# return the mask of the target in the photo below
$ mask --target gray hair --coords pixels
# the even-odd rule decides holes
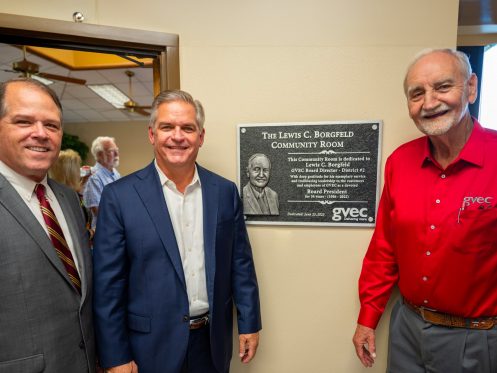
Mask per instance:
[[[269,164],[269,169],[271,169],[271,162],[268,156],[262,153],[256,153],[252,155],[248,160],[247,166],[247,170],[249,170],[251,166],[252,162],[255,158],[262,157],[266,158]]]
[[[23,83],[31,86],[37,88],[45,93],[50,97],[57,107],[59,111],[61,122],[62,120],[62,114],[63,112],[61,103],[57,95],[51,88],[36,80],[32,78],[22,77],[14,78],[1,83],[0,84],[0,118],[3,118],[7,113],[8,109],[6,106],[5,99],[7,88],[10,84],[15,83]]]
[[[115,143],[115,138],[106,136],[100,136],[96,138],[95,138],[93,142],[92,141],[91,152],[92,154],[95,159],[96,161],[97,159],[97,155],[102,152],[104,151],[104,143],[111,141]]]
[[[444,53],[451,56],[455,59],[461,73],[466,81],[470,78],[472,74],[472,69],[469,60],[468,56],[463,52],[448,48],[442,48],[438,49],[427,49],[423,50],[416,55],[413,60],[409,65],[406,72],[403,85],[404,87],[404,92],[407,93],[407,78],[409,73],[414,65],[423,57],[433,53]]]
[[[157,111],[159,106],[163,103],[167,103],[179,101],[184,102],[193,106],[195,110],[195,118],[198,128],[202,131],[204,126],[205,116],[204,110],[202,105],[199,101],[194,99],[190,94],[184,91],[180,90],[165,90],[155,97],[151,108],[151,112],[149,125],[153,130],[157,116]]]

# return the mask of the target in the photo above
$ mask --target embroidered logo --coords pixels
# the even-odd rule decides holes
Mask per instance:
[[[477,208],[481,209],[486,208],[491,208],[492,206],[493,197],[471,196],[467,196],[463,198],[463,200],[461,208],[464,209],[468,207],[473,205],[477,205]]]

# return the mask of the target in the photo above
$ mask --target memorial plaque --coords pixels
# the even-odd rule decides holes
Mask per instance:
[[[313,225],[346,226],[374,226],[379,192],[379,153],[381,137],[382,122],[377,120],[356,122],[327,122],[260,124],[238,124],[238,181],[243,202],[244,213],[247,224]]]

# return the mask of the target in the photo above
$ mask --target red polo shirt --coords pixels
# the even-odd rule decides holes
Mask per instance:
[[[469,317],[497,316],[497,132],[484,128],[475,120],[474,129],[459,157],[444,170],[433,158],[429,146],[429,140],[426,136],[402,145],[387,160],[385,171],[385,183],[379,207],[376,228],[364,260],[359,283],[361,306],[358,323],[375,329],[394,286],[397,282],[402,295],[413,303],[450,314]]]

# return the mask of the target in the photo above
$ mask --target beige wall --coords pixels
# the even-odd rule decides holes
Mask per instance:
[[[199,1],[177,0],[108,0],[51,0],[2,1],[0,11],[33,16],[70,20],[73,11],[80,10],[86,15],[87,22],[175,33],[180,35],[181,86],[203,101],[206,109],[206,142],[200,156],[200,163],[231,179],[236,179],[236,123],[260,122],[382,119],[384,123],[382,160],[401,143],[418,135],[407,115],[401,84],[405,67],[414,53],[425,47],[456,46],[458,0],[420,0],[413,2],[394,0],[311,0],[307,1],[259,0],[246,1],[234,0]],[[373,230],[364,228],[282,227],[250,227],[249,232],[253,246],[261,290],[264,329],[257,359],[246,368],[234,360],[232,372],[281,373],[357,373],[365,371],[356,358],[351,342],[358,310],[357,283],[362,259]],[[98,133],[115,136],[122,151],[122,171],[128,172],[147,163],[151,159],[146,137],[146,124],[77,125],[67,127],[88,141]],[[368,372],[385,372],[388,317],[384,317],[377,332],[379,340],[377,365]]]

